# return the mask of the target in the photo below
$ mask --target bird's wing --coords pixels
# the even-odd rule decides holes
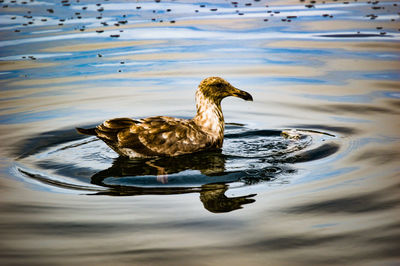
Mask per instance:
[[[96,131],[98,137],[106,141],[106,140],[109,141],[117,143],[118,141],[118,133],[124,130],[129,130],[130,127],[138,123],[140,123],[139,121],[128,118],[114,118],[116,119],[112,119],[104,121],[103,123],[96,127],[95,131]]]
[[[95,128],[96,135],[102,140],[111,148],[116,152],[121,155],[127,155],[121,148],[127,148],[135,151],[139,154],[153,156],[151,155],[156,155],[155,153],[145,147],[139,140],[137,134],[125,134],[129,133],[131,128],[140,125],[141,121],[128,118],[114,118],[116,119],[111,119],[104,122]],[[120,136],[122,135],[127,136],[121,140]]]
[[[129,130],[124,129],[118,133],[118,144],[120,148],[128,147],[137,150],[139,146],[145,155],[168,155],[173,156],[182,154],[196,152],[211,147],[213,144],[213,139],[200,129],[194,122],[190,120],[167,117],[161,116],[143,119],[138,123],[131,124]]]

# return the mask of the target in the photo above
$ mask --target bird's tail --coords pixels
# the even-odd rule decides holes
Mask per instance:
[[[96,136],[97,134],[95,130],[97,128],[82,129],[84,128],[76,128],[77,131],[81,134],[88,135],[92,135]]]

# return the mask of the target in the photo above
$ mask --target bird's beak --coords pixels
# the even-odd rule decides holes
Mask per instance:
[[[253,97],[248,93],[244,91],[238,89],[237,88],[233,94],[233,96],[238,97],[244,100],[249,101],[253,101]]]

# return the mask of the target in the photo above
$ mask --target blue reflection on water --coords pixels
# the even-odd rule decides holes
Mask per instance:
[[[36,112],[32,111],[33,112],[18,112],[10,114],[0,115],[0,123],[5,124],[22,124],[40,121],[44,121],[54,119],[66,117],[72,115],[81,115],[83,111],[72,108],[59,108],[61,109],[56,109]],[[84,115],[86,116],[90,116],[90,111],[85,110]]]
[[[341,224],[339,223],[326,223],[324,224],[318,224],[312,225],[312,228],[326,228],[333,227]]]
[[[346,95],[330,95],[308,94],[299,94],[299,97],[300,96],[311,99],[317,99],[332,102],[336,102],[363,103],[368,103],[372,102],[377,99],[382,98],[398,98],[398,95],[394,94],[393,92],[387,91],[374,91],[376,92],[371,92],[366,94]]]
[[[370,79],[377,80],[375,79],[386,80],[400,80],[400,75],[399,71],[387,71],[383,72],[383,71],[381,72],[367,73],[363,74],[363,77]]]

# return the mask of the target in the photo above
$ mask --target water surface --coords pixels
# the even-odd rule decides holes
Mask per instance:
[[[392,265],[400,263],[399,177],[400,51],[400,4],[392,1],[319,1],[315,3],[296,1],[136,1],[4,1],[0,3],[0,49],[1,215],[0,228],[1,236],[0,261],[4,264],[86,264],[214,265],[218,264],[247,265],[301,265],[320,264]],[[223,150],[170,158],[152,158],[129,160],[120,158],[99,140],[76,134],[74,127],[91,127],[109,118],[165,115],[189,118],[195,114],[194,93],[199,81],[208,76],[220,76],[253,95],[254,103],[228,97],[222,103],[226,124]]]

